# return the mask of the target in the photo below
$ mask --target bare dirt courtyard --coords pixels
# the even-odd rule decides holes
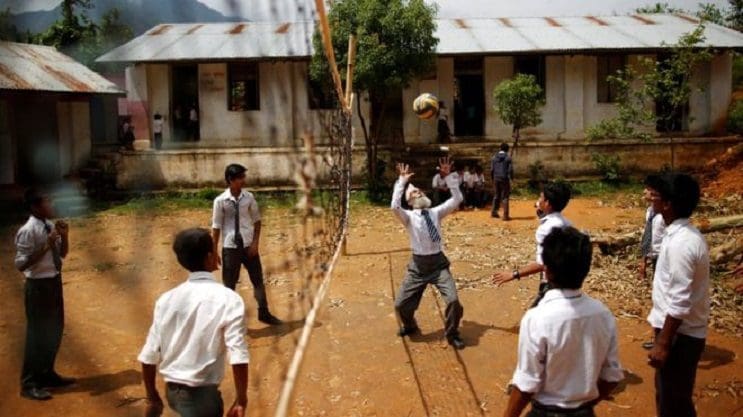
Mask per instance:
[[[532,199],[513,201],[511,223],[491,219],[487,210],[458,212],[444,221],[444,238],[465,311],[461,331],[467,347],[458,353],[445,344],[440,300],[433,289],[427,291],[417,315],[423,334],[412,339],[397,338],[393,301],[410,255],[406,233],[385,207],[359,206],[353,208],[347,254],[338,261],[329,294],[321,310],[296,388],[291,414],[299,416],[501,416],[507,400],[505,392],[515,365],[519,321],[537,288],[537,278],[528,278],[496,288],[488,282],[492,272],[530,261],[534,255],[535,218]],[[66,416],[71,417],[143,416],[144,402],[137,356],[150,323],[154,302],[161,293],[179,284],[187,276],[176,262],[170,247],[174,232],[189,226],[209,227],[210,209],[181,209],[151,213],[104,212],[70,221],[71,250],[64,269],[66,328],[56,366],[61,374],[80,378],[75,386],[54,392],[54,399],[43,403],[29,401],[18,396],[25,327],[22,275],[13,268],[15,226],[3,230],[0,251],[0,293],[3,299],[0,321],[0,417]],[[644,319],[650,305],[649,282],[635,279],[634,262],[594,254],[594,267],[583,289],[607,304],[618,318],[620,357],[627,375],[611,401],[602,403],[596,411],[600,416],[654,417],[654,377],[641,344],[650,334]],[[274,313],[287,323],[271,329],[257,321],[252,289],[244,271],[238,290],[247,303],[247,339],[251,350],[249,416],[272,416],[286,369],[296,344],[311,293],[301,292],[303,287],[280,273],[269,275],[267,284]],[[717,318],[723,325],[711,330],[697,376],[695,399],[700,417],[743,416],[743,372],[739,298],[737,316]],[[579,228],[594,234],[624,230],[642,223],[643,207],[609,203],[593,198],[575,198],[564,213]],[[263,210],[264,232],[261,251],[266,267],[281,263],[288,234],[282,228],[290,214],[284,209]],[[225,403],[230,404],[235,396],[230,373],[221,386]],[[175,415],[166,408],[165,416]]]

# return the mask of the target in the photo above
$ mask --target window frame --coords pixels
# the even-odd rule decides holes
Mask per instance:
[[[616,74],[618,70],[623,70],[627,67],[628,58],[628,54],[602,54],[596,56],[596,102],[599,104],[613,104],[618,102],[619,93],[614,85],[607,80],[608,77]],[[606,68],[602,76],[602,66]],[[612,62],[612,59],[618,59],[618,62]]]
[[[256,111],[260,111],[260,70],[258,61],[241,61],[239,62],[227,62],[227,69],[228,78],[227,85],[227,110],[233,112]],[[235,88],[235,83],[245,82],[245,96],[243,105],[239,106],[233,92]],[[251,84],[255,88],[252,95],[249,90]]]

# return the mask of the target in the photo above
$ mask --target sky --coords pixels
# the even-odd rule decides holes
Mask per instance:
[[[501,0],[425,0],[430,3],[434,2],[439,4],[439,17],[446,18],[505,17],[538,16],[569,16],[626,14],[639,7],[651,5],[659,0],[522,0],[517,1]],[[283,20],[293,20],[310,17],[314,9],[314,0],[198,0],[208,6],[227,15],[238,15],[251,20],[269,20],[277,17]],[[8,8],[15,13],[24,11],[53,9],[61,0],[0,0],[0,10]],[[673,7],[696,11],[700,2],[714,4],[720,7],[728,7],[728,0],[660,0]],[[297,12],[297,5],[302,6],[303,11]]]

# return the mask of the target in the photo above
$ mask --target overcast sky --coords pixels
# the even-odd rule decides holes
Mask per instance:
[[[655,4],[658,0],[521,0],[515,1],[493,0],[438,0],[439,16],[446,18],[461,17],[465,18],[506,16],[510,17],[529,16],[566,16],[626,14],[639,7]],[[292,20],[309,17],[314,10],[314,0],[197,0],[227,15],[239,15],[251,20],[266,20],[271,19]],[[10,8],[14,12],[54,8],[61,0],[0,0],[0,9]],[[724,8],[728,6],[728,0],[669,0],[663,1],[674,7],[696,11],[700,2],[714,4]]]

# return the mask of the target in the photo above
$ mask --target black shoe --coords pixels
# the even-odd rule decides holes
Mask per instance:
[[[461,350],[465,348],[465,344],[462,339],[458,336],[454,336],[449,338],[448,339],[448,343],[456,349]]]
[[[281,320],[272,315],[268,309],[259,309],[258,320],[266,324],[271,325],[279,325],[283,323]]]
[[[420,329],[416,326],[417,327],[408,327],[402,326],[398,332],[398,336],[402,337],[406,336],[420,333]]]
[[[654,341],[643,342],[642,346],[645,350],[649,350],[653,349],[654,345]]]
[[[44,380],[41,385],[46,388],[56,388],[68,386],[74,384],[77,380],[74,378],[68,377],[64,377],[56,373]]]
[[[491,213],[491,217],[494,218],[498,218],[500,217],[498,213]]]
[[[21,391],[21,396],[32,400],[43,401],[51,399],[52,395],[46,390],[39,388],[34,387],[32,388],[25,389]]]

